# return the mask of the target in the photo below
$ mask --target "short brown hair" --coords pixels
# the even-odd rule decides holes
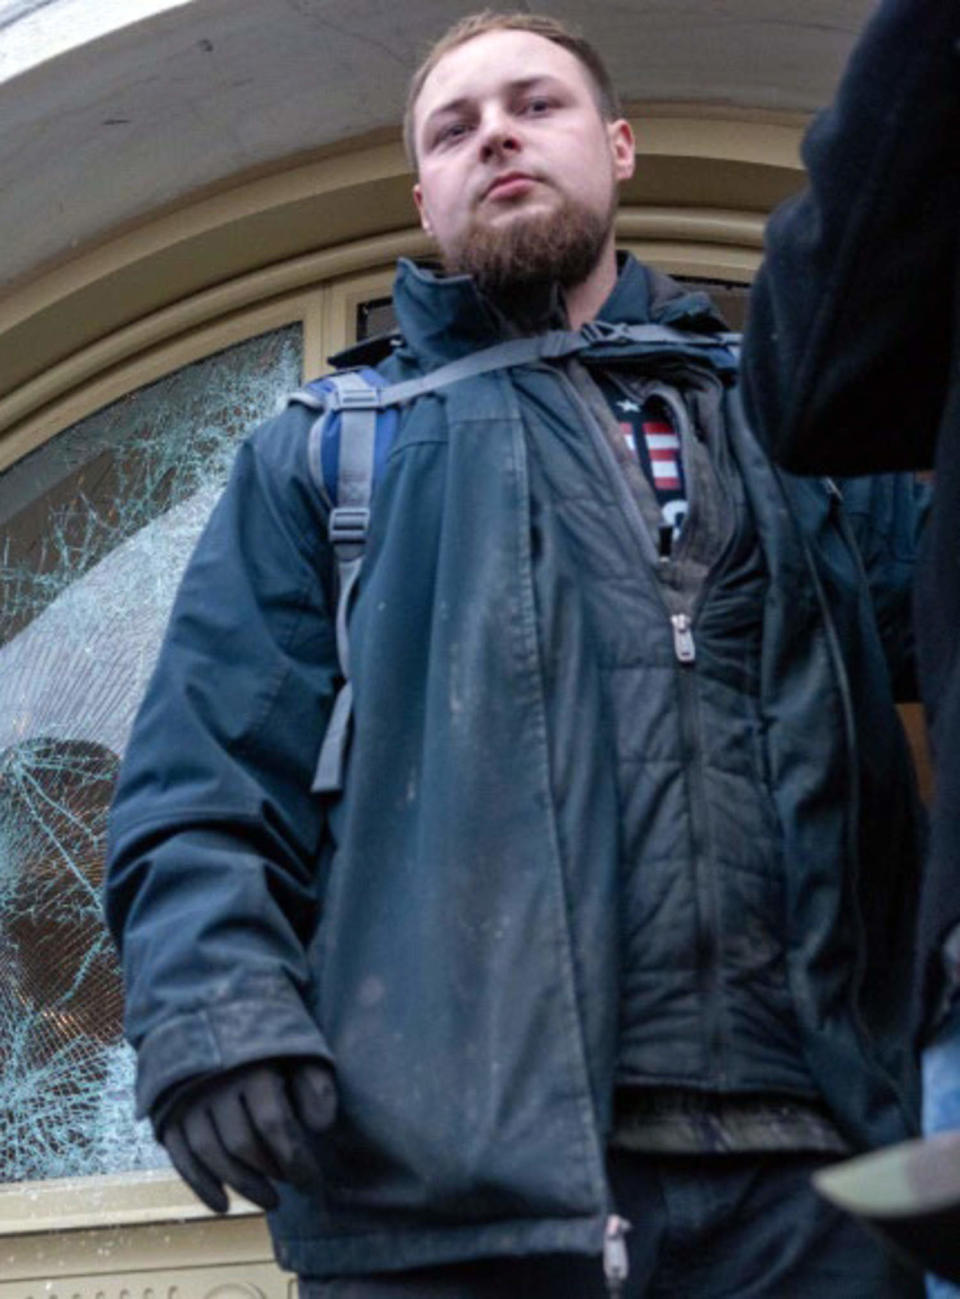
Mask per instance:
[[[416,169],[417,161],[413,122],[415,105],[427,77],[440,60],[453,49],[487,32],[498,30],[513,30],[529,32],[541,36],[570,51],[586,69],[599,111],[606,120],[612,121],[622,116],[620,101],[600,54],[576,31],[551,16],[517,11],[499,12],[489,9],[461,18],[432,45],[410,81],[403,122],[404,143],[410,164]]]

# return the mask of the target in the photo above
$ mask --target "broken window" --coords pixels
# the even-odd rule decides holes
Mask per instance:
[[[146,1125],[133,1120],[133,1057],[122,1036],[122,995],[118,965],[100,910],[106,816],[127,734],[153,663],[183,565],[223,485],[239,439],[301,381],[301,327],[291,326],[230,348],[132,394],[77,424],[0,474],[0,1182],[132,1170],[165,1162]]]

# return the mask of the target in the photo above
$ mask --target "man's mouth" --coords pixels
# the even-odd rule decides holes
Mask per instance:
[[[483,192],[482,199],[506,200],[524,195],[537,183],[535,178],[526,173],[516,172],[509,172],[496,177]]]

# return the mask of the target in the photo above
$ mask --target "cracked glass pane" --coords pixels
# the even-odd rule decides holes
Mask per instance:
[[[301,382],[301,328],[293,325],[228,349],[151,385],[84,420],[0,474],[0,1182],[133,1170],[166,1162],[145,1124],[132,1116],[133,1058],[122,1037],[122,992],[116,958],[100,912],[106,814],[130,724],[148,678],[183,566],[226,477],[238,441]]]

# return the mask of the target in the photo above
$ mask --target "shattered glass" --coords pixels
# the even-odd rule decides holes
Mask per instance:
[[[183,566],[223,485],[239,439],[273,410],[300,381],[301,327],[291,326],[231,348],[144,388],[73,426],[0,475],[0,1182],[118,1172],[161,1165],[166,1157],[133,1113],[134,1060],[122,1037],[122,993],[117,960],[99,910],[107,809],[131,723],[149,675]]]

